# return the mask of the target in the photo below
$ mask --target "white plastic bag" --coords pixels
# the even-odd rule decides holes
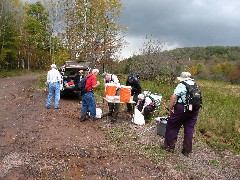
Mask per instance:
[[[134,114],[132,120],[133,123],[139,125],[144,125],[145,123],[144,117],[141,113],[136,107],[134,110]]]
[[[96,118],[99,118],[99,120],[102,116],[102,110],[100,108],[96,108]]]

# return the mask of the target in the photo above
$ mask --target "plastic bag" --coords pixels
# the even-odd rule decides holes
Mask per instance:
[[[141,113],[136,107],[134,110],[134,114],[132,120],[133,123],[139,125],[144,125],[145,123],[144,117]]]
[[[102,116],[102,110],[100,108],[96,108],[96,118],[99,118],[99,120]]]

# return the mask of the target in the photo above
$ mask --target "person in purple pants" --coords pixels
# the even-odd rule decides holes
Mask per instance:
[[[195,111],[192,111],[186,110],[185,103],[186,96],[187,90],[185,85],[181,83],[179,83],[175,89],[173,94],[170,99],[168,107],[170,115],[170,116],[167,123],[166,128],[165,138],[163,147],[165,150],[173,152],[175,147],[175,145],[180,128],[183,126],[184,130],[184,138],[182,150],[182,154],[186,156],[188,156],[192,151],[192,143],[194,131],[194,128],[197,121],[198,117],[199,110]],[[189,72],[182,72],[179,78],[178,76],[177,78],[180,82],[184,81],[188,84],[191,85],[195,84]]]

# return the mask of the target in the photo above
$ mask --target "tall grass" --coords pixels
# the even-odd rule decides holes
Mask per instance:
[[[239,98],[240,98],[240,85],[232,85],[228,83],[224,82],[200,81],[199,84],[201,88],[203,96],[203,107],[200,113],[198,122],[197,126],[197,130],[211,137],[206,141],[215,148],[219,149],[226,148],[231,148],[236,151],[240,153],[240,112],[239,108],[240,104]]]

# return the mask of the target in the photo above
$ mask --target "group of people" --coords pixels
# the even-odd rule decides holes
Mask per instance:
[[[169,112],[169,116],[166,127],[166,131],[165,136],[164,145],[162,146],[165,150],[173,152],[174,151],[177,138],[179,131],[182,126],[184,127],[184,137],[182,151],[182,155],[188,156],[192,151],[192,145],[194,130],[195,125],[197,121],[199,110],[193,111],[186,111],[185,107],[186,101],[187,88],[183,83],[179,83],[175,89],[172,95],[168,106]],[[93,91],[101,84],[97,80],[97,76],[99,73],[99,69],[92,69],[91,73],[85,76],[87,78],[85,87],[87,91],[86,93],[82,94],[82,106],[80,118],[80,121],[85,121],[88,111],[90,115],[90,120],[94,121],[96,114],[96,103]],[[131,95],[133,96],[133,100],[136,102],[136,106],[143,114],[145,119],[148,119],[150,117],[150,113],[154,110],[154,107],[151,99],[146,96],[142,93],[142,89],[140,84],[138,78],[133,76],[129,76],[126,82],[126,86],[131,86]],[[49,91],[48,98],[46,102],[46,108],[50,107],[53,96],[55,95],[55,109],[59,109],[60,91],[60,82],[61,78],[60,74],[56,69],[56,65],[52,63],[51,67],[52,69],[48,72],[47,77],[47,82],[49,86]],[[120,82],[117,76],[113,74],[107,73],[103,73],[104,83],[115,83],[117,86],[116,95],[119,95]],[[189,72],[182,72],[180,76],[176,78],[181,82],[183,81],[191,86],[194,82]],[[117,115],[119,108],[119,103],[108,103],[109,109],[108,115],[110,116]],[[127,111],[132,113],[133,109],[133,104],[127,103]]]

